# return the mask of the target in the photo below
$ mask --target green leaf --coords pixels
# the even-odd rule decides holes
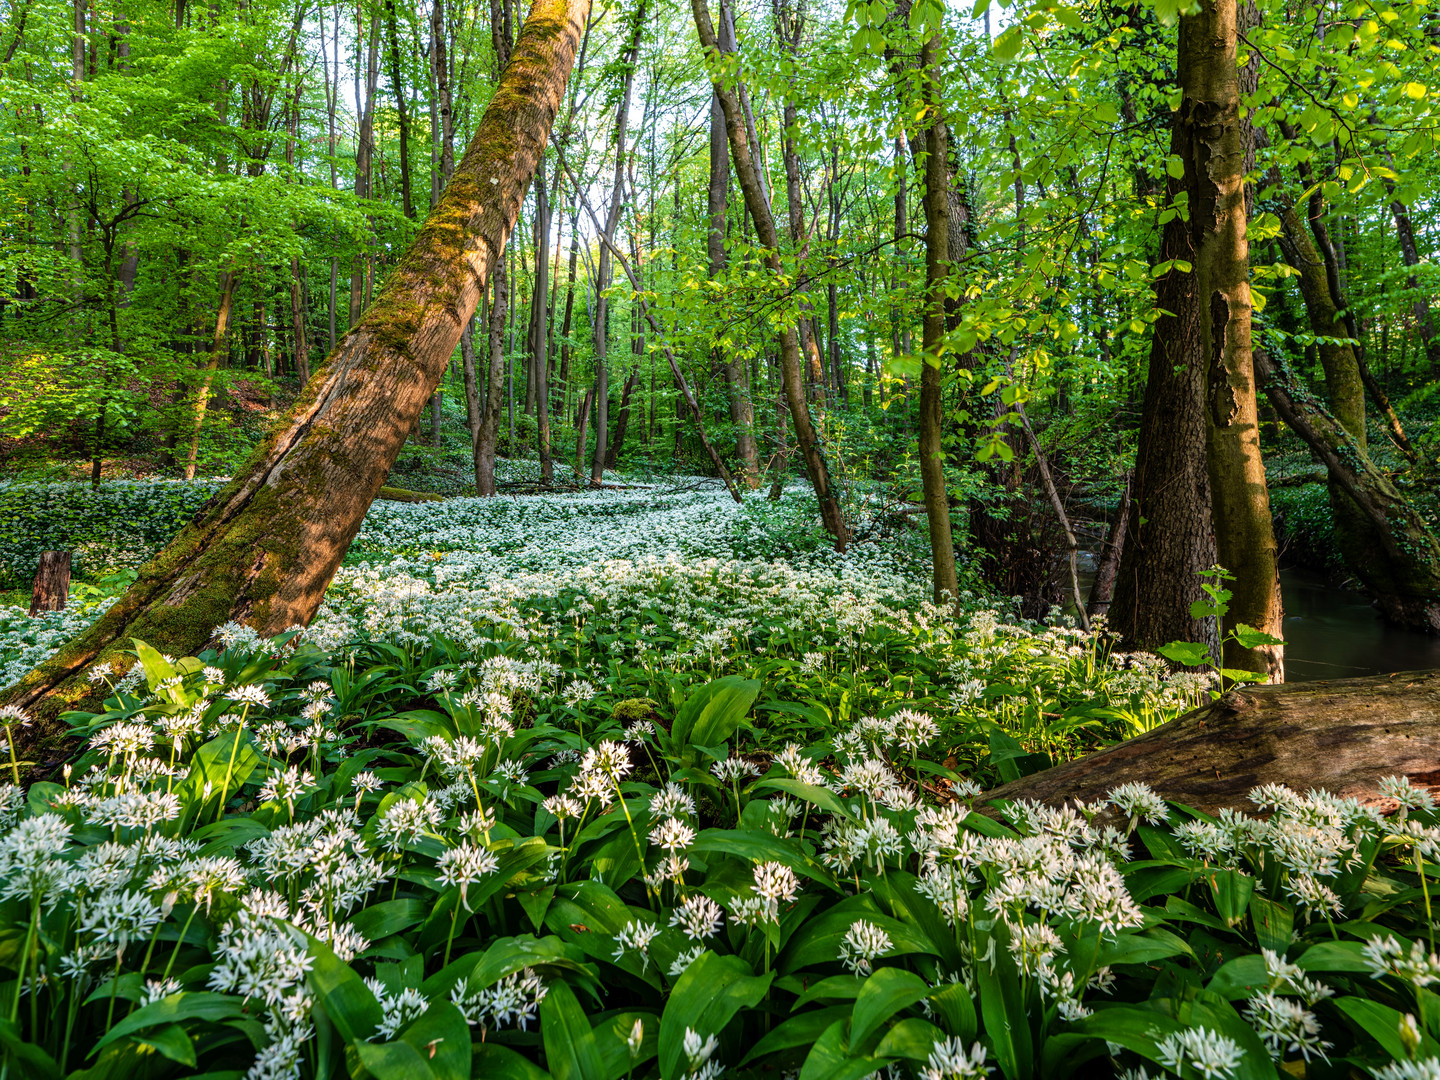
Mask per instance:
[[[1263,645],[1272,645],[1283,644],[1283,639],[1274,636],[1242,623],[1238,623],[1231,632],[1233,639],[1244,648],[1249,649],[1257,648]]]
[[[672,727],[671,736],[677,749],[692,743],[709,746],[724,742],[733,734],[748,713],[760,691],[760,682],[736,676],[727,676],[695,690],[680,709]]]
[[[338,958],[328,944],[308,935],[313,962],[307,979],[316,999],[345,1042],[356,1043],[369,1039],[377,1031],[382,1019],[382,1010],[375,996],[356,972]]]
[[[349,921],[355,930],[367,939],[374,942],[393,935],[423,921],[429,912],[429,906],[417,898],[406,898],[381,902],[366,908],[352,917]]]
[[[1032,1080],[1032,1049],[1028,1019],[1025,1011],[1018,970],[1009,948],[1010,933],[1004,921],[997,921],[990,936],[980,933],[979,955],[991,955],[991,962],[979,961],[974,965],[985,1031],[991,1040],[996,1059],[1006,1080]],[[988,943],[982,940],[987,936],[992,938]]]
[[[1208,647],[1202,643],[1188,642],[1172,642],[1159,647],[1155,651],[1163,657],[1175,663],[1188,667],[1209,666],[1212,662]]]
[[[451,1001],[434,1002],[402,1032],[400,1039],[414,1048],[426,1060],[436,1080],[469,1080],[472,1062],[470,1028],[459,1009]]]
[[[1377,1042],[1382,1050],[1395,1060],[1407,1060],[1410,1056],[1400,1036],[1402,1014],[1394,1009],[1373,1001],[1357,997],[1339,997],[1330,1002],[1343,1013],[1347,1019]],[[1423,1033],[1419,1054],[1420,1058],[1440,1056],[1440,1044],[1431,1036]]]
[[[852,1007],[847,1004],[838,1004],[802,1013],[786,1020],[772,1030],[751,1047],[740,1063],[742,1067],[752,1061],[780,1051],[813,1044],[837,1020],[842,1021],[850,1016]]]
[[[916,1061],[926,1061],[937,1043],[945,1040],[945,1033],[933,1023],[920,1018],[911,1017],[903,1020],[891,1027],[875,1049],[874,1054],[876,1058],[892,1058],[901,1057]],[[972,1037],[961,1035],[962,1042]]]
[[[243,1004],[237,997],[206,991],[174,994],[139,1009],[117,1023],[95,1043],[90,1052],[91,1056],[118,1039],[150,1027],[190,1020],[223,1021],[243,1016]]]
[[[757,977],[744,961],[733,955],[720,956],[708,950],[694,961],[677,980],[662,1015],[659,1040],[661,1076],[666,1080],[676,1080],[687,1067],[683,1045],[686,1029],[695,1030],[703,1039],[721,1032],[740,1008],[752,1008],[764,997],[772,978],[770,972]]]
[[[182,1065],[193,1067],[197,1064],[194,1042],[180,1024],[169,1024],[143,1035],[132,1036],[134,1042]]]
[[[836,1021],[817,1040],[804,1061],[800,1074],[800,1080],[859,1080],[877,1071],[886,1063],[882,1059],[871,1057],[850,1057],[847,1051],[844,1036],[844,1021]]]
[[[618,1080],[633,1073],[636,1068],[657,1054],[659,1017],[650,1012],[624,1012],[607,1018],[592,1029],[593,1038],[603,1063],[607,1080]],[[638,1050],[632,1055],[629,1040],[637,1021],[641,1026],[641,1038]]]
[[[900,968],[884,967],[874,972],[864,983],[854,1004],[850,1028],[850,1044],[856,1047],[863,1046],[870,1034],[893,1015],[928,996],[930,988],[918,975]]]
[[[541,1032],[548,1065],[555,1080],[608,1080],[601,1055],[596,1045],[590,1024],[568,984],[558,980],[551,985],[540,1007]]]
[[[997,36],[993,44],[993,54],[998,61],[1007,62],[1014,60],[1018,55],[1023,44],[1023,35],[1019,26],[1011,26]]]
[[[535,1065],[522,1055],[508,1047],[491,1042],[474,1044],[472,1076],[486,1080],[551,1080],[551,1074]]]

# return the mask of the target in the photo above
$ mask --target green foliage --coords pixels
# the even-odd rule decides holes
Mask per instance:
[[[72,573],[95,578],[118,570],[135,569],[171,539],[221,485],[213,480],[193,483],[125,481],[106,481],[98,487],[67,483],[0,482],[0,578],[27,584],[33,577],[42,550],[72,550]]]
[[[55,1078],[85,1064],[103,1076],[143,1059],[164,1077],[257,1067],[299,1078],[699,1079],[720,1070],[858,1079],[886,1067],[925,1076],[1084,1077],[1098,1068],[1273,1080],[1323,1056],[1367,1077],[1401,1078],[1440,1055],[1431,983],[1440,972],[1430,941],[1433,870],[1420,851],[1440,825],[1431,796],[1398,777],[1385,784],[1402,809],[1392,822],[1353,801],[1269,786],[1251,794],[1267,818],[1207,817],[1131,784],[1080,810],[1014,804],[987,818],[966,783],[934,784],[933,740],[912,713],[832,722],[817,731],[825,745],[760,754],[746,733],[761,684],[728,678],[699,686],[649,730],[602,718],[581,738],[568,722],[573,674],[493,657],[478,666],[457,650],[367,646],[327,652],[288,634],[267,642],[226,627],[222,651],[171,659],[137,642],[130,673],[98,672],[110,693],[101,713],[68,715],[86,742],[66,782],[0,787],[0,848],[10,895],[0,925],[4,1051],[23,1074]],[[204,782],[240,744],[245,752],[228,796]],[[712,795],[724,776],[745,802],[737,820]],[[704,735],[708,767],[687,752]]]

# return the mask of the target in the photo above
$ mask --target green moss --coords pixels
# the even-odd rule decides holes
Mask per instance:
[[[444,500],[444,495],[428,492],[418,492],[396,487],[383,486],[377,494],[377,499],[399,502],[410,503],[439,502]]]

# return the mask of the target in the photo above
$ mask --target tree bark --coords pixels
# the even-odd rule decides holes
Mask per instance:
[[[780,333],[781,370],[786,397],[795,427],[796,438],[818,501],[822,522],[834,538],[836,549],[843,552],[848,542],[848,531],[832,486],[827,464],[820,450],[806,399],[799,347],[794,326],[785,326]],[[759,171],[751,152],[751,143],[736,94],[712,74],[712,84],[721,101],[736,174],[757,233],[757,237],[770,273],[778,278],[783,273],[774,219],[763,193]],[[692,0],[692,8],[699,36],[708,61],[720,52],[706,0]]]
[[[71,576],[72,553],[68,551],[43,551],[41,555],[33,583],[29,614],[33,619],[38,613],[65,610]]]
[[[505,258],[496,258],[494,269],[494,291],[490,307],[487,340],[488,347],[487,384],[481,420],[473,445],[473,457],[477,496],[486,497],[496,495],[495,461],[504,403],[505,381],[505,332],[508,307],[508,287]]]
[[[926,222],[926,294],[923,323],[918,452],[932,554],[934,603],[959,604],[959,591],[942,444],[943,413],[942,370],[945,333],[945,286],[950,268],[949,257],[950,203],[947,171],[947,131],[941,105],[943,99],[938,82],[938,68],[941,63],[937,35],[931,35],[922,46],[920,63],[926,116],[924,168],[924,206]]]
[[[1189,213],[1200,301],[1211,509],[1219,561],[1234,577],[1227,624],[1244,624],[1278,638],[1282,633],[1282,613],[1275,540],[1260,448],[1251,345],[1251,305],[1244,182],[1245,156],[1239,112],[1236,0],[1203,0],[1198,14],[1181,17],[1177,66],[1182,93],[1181,112],[1187,138],[1182,150],[1188,180],[1193,177]],[[1225,667],[1261,672],[1274,681],[1283,681],[1283,644],[1245,648],[1232,639],[1222,644]]]
[[[1440,378],[1440,334],[1437,329],[1428,297],[1413,272],[1407,279],[1407,286],[1413,294],[1412,308],[1432,378]],[[1404,265],[1412,270],[1421,262],[1409,209],[1396,195],[1394,180],[1385,179],[1386,190],[1390,197],[1389,207],[1396,227],[1396,235]]]
[[[196,391],[191,435],[184,476],[186,480],[194,479],[197,467],[198,451],[212,384],[222,358],[222,351],[226,348],[234,293],[241,271],[231,269],[222,275],[221,292],[209,357],[199,386]]]
[[[1086,606],[1087,614],[1093,618],[1107,613],[1112,601],[1121,558],[1125,549],[1132,498],[1133,475],[1127,475],[1118,513],[1108,533],[1100,561],[1096,569]]]
[[[535,229],[536,261],[532,299],[532,333],[531,350],[535,372],[537,423],[537,446],[542,484],[549,485],[553,479],[553,466],[551,458],[550,397],[548,362],[549,331],[548,324],[550,260],[549,256],[551,216],[544,170],[543,153],[537,165],[534,187],[536,195],[536,212]]]
[[[1301,792],[1314,788],[1387,810],[1397,809],[1395,801],[1380,794],[1380,780],[1401,774],[1417,785],[1440,792],[1440,670],[1353,679],[1252,687],[1231,691],[1215,701],[1135,738],[991,790],[982,799],[1032,799],[1051,804],[1102,799],[1121,783],[1145,782],[1163,797],[1212,815],[1224,809],[1256,811],[1248,795],[1256,786],[1279,782]]]
[[[1156,280],[1155,306],[1161,313],[1153,324],[1125,544],[1108,617],[1124,649],[1151,649],[1175,641],[1205,642],[1217,654],[1220,647],[1213,622],[1190,615],[1191,604],[1204,599],[1199,574],[1217,562],[1211,520],[1203,405],[1204,371],[1196,274],[1176,267],[1175,260],[1194,263],[1194,247],[1187,223],[1174,207],[1178,198],[1194,186],[1194,159],[1183,152],[1189,139],[1185,115],[1178,111],[1173,113],[1170,152],[1184,163],[1185,176],[1168,178],[1164,200],[1171,218],[1163,225],[1158,263],[1167,266]]]
[[[577,434],[576,447],[575,479],[578,484],[583,477],[584,465],[584,455],[589,417],[594,396],[594,387],[587,387],[579,412],[576,427]]]
[[[211,639],[216,625],[232,618],[268,635],[309,620],[454,349],[502,252],[558,108],[590,6],[589,0],[536,0],[511,60],[444,195],[364,316],[346,335],[285,418],[259,447],[237,477],[211,500],[173,542],[142,569],[135,584],[100,620],[5,695],[7,701],[49,717],[95,695],[83,674],[92,662],[112,658],[126,666],[124,652],[135,637],[176,655],[194,654]]]
[[[395,95],[398,118],[399,157],[401,178],[402,206],[405,217],[412,220],[416,217],[413,199],[409,150],[410,126],[410,116],[401,73],[395,0],[386,0],[386,14],[388,38],[389,72],[393,91]]]

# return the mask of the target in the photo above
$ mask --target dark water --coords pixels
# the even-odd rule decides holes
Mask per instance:
[[[1383,621],[1363,594],[1333,586],[1320,575],[1302,570],[1283,570],[1280,575],[1284,605],[1285,667],[1286,681],[1293,682],[1349,677],[1440,667],[1440,637],[1398,629]]]

